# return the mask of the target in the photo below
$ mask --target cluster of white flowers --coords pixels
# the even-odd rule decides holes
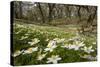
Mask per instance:
[[[20,50],[22,51],[18,50],[13,54],[13,57],[16,57],[20,55],[20,54],[24,54],[22,55],[27,54],[28,54],[32,53],[36,51],[38,51],[38,47],[32,47],[30,48],[26,49],[28,50]]]
[[[54,48],[56,48],[57,47],[56,42],[55,40],[52,40],[48,43],[47,48],[44,49],[46,53],[48,51],[52,52]]]
[[[79,50],[79,48],[84,46],[85,44],[83,42],[75,41],[75,42],[72,46],[71,44],[71,48],[75,50]]]
[[[94,52],[94,49],[93,51],[92,46],[88,47],[85,46],[85,47],[81,49],[88,53]]]
[[[68,48],[70,49],[79,50],[79,47],[81,46],[75,45],[69,45]]]
[[[80,35],[79,37],[78,35],[74,37],[67,40],[64,38],[55,38],[51,40],[48,38],[45,40],[47,43],[48,41],[48,43],[45,49],[43,49],[43,53],[42,54],[40,50],[40,52],[37,56],[36,59],[39,61],[43,60],[46,56],[48,53],[49,52],[53,52],[56,47],[57,49],[58,45],[56,44],[61,44],[61,47],[64,48],[71,50],[72,49],[76,51],[78,50],[82,50],[88,54],[91,54],[89,53],[94,52],[94,48],[93,50],[92,46],[87,47],[83,41],[85,40],[82,40],[85,38],[81,38],[83,39],[81,40]],[[40,42],[41,41],[37,38],[33,38],[35,39],[31,39],[33,40],[27,43],[31,46],[31,48],[29,48],[25,50],[20,50],[22,51],[18,50],[13,54],[13,57],[16,57],[22,54],[22,55],[26,54],[30,54],[39,50],[39,47],[32,47],[34,45]],[[45,63],[52,63],[57,64],[59,60],[60,61],[62,58],[58,56],[60,55],[51,55],[51,57],[47,58],[47,62]],[[90,60],[96,60],[97,58],[98,57],[94,57],[90,55],[83,55],[85,56],[81,56],[79,57],[84,58]],[[22,40],[27,39],[29,34],[28,33],[24,35],[26,36],[23,36],[19,39]],[[35,30],[35,31],[40,33],[43,34],[44,34],[44,32],[42,32],[39,30],[32,29]],[[52,35],[54,35],[59,36],[53,32],[51,33],[50,34]],[[19,25],[19,27],[23,27],[23,25]],[[45,33],[49,34],[48,32],[46,31]],[[66,43],[69,42],[72,41],[72,43]],[[96,42],[93,42],[93,44],[96,44]],[[36,34],[36,35],[40,35],[41,34]],[[21,31],[17,32],[17,35],[19,32]]]
[[[52,39],[54,40],[58,43],[61,43],[65,41],[65,39],[64,38],[60,39],[61,38],[54,38],[56,39]]]
[[[38,47],[31,47],[33,48],[29,48],[22,53],[24,54],[28,54],[32,53],[36,51],[38,51]]]
[[[73,39],[76,40],[72,43],[74,44],[62,44],[61,47],[69,49],[79,50],[81,47],[81,51],[82,50],[87,53],[89,54],[90,53],[95,51],[92,49],[92,46],[86,47],[86,44],[85,46],[84,42]],[[52,52],[53,52],[53,50],[57,47],[57,43],[62,43],[66,40],[63,38],[64,39],[56,38],[52,40],[50,40],[50,42],[49,39],[46,40],[49,42],[46,48],[45,47],[44,52],[46,52],[46,53],[38,54],[37,59],[38,60],[40,61],[45,58],[46,54],[47,56],[47,51]],[[28,50],[20,50],[22,51],[18,50],[13,54],[13,57],[16,57],[20,55],[20,54],[24,54],[22,55],[26,54],[30,54],[36,51],[38,51],[38,47],[32,47],[30,48],[26,49]],[[48,60],[47,63],[55,63],[53,64],[58,63],[59,60],[61,60],[61,56],[60,58],[59,55],[53,55],[50,57],[46,59]],[[79,57],[84,58],[90,60],[96,60],[97,58],[90,55],[83,55],[85,56],[81,56]],[[37,38],[33,38],[35,39],[32,39],[32,42],[28,42],[28,44],[32,45],[31,46],[38,43],[39,42],[41,41]],[[22,39],[28,38],[26,37],[22,37]],[[96,44],[94,41],[93,44]]]
[[[84,46],[85,44],[84,43],[79,41],[76,41],[72,44],[65,44],[60,47],[62,47],[70,49],[79,50],[79,48]]]
[[[90,55],[83,55],[85,56],[81,56],[79,57],[86,59],[91,60],[94,61],[92,60],[97,60],[97,56],[95,57],[94,57]]]
[[[71,49],[78,50],[81,48],[79,47],[83,47],[80,49],[87,53],[95,52],[94,51],[94,49],[92,49],[92,46],[86,47],[84,43],[83,42],[77,43],[77,42],[74,44],[66,44],[60,47]]]
[[[81,39],[80,36],[77,36],[70,38],[69,41],[76,41]]]
[[[32,41],[27,43],[31,45],[29,46],[31,46],[38,43],[39,42],[41,41],[37,38],[33,38],[35,39],[32,39]]]

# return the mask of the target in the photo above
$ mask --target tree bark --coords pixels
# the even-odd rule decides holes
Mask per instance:
[[[40,11],[40,13],[42,17],[42,22],[45,23],[44,15],[41,7],[40,3],[36,3],[38,4],[38,7]]]
[[[19,4],[19,19],[22,19],[22,14],[23,16],[22,11],[22,1],[20,1]]]
[[[49,17],[48,15],[49,23],[52,19],[52,12],[55,5],[56,4],[52,4],[48,3],[49,9]]]

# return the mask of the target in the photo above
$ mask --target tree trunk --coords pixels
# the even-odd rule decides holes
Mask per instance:
[[[52,12],[55,5],[56,4],[49,4],[48,2],[49,10],[49,17],[48,15],[49,23],[52,19]]]
[[[19,4],[19,19],[22,19],[22,1],[20,1]]]
[[[44,15],[41,7],[40,3],[38,3],[38,7],[40,11],[40,13],[42,17],[42,22],[45,23]]]

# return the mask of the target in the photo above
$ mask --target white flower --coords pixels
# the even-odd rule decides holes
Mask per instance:
[[[85,45],[84,43],[79,41],[76,41],[72,44],[66,45],[65,47],[69,49],[79,50],[79,48]]]
[[[13,55],[13,57],[19,56],[23,51],[17,50]]]
[[[79,41],[83,38],[78,35],[80,34],[77,34],[77,35],[69,39],[68,41]]]
[[[81,47],[76,45],[70,44],[66,44],[60,47],[71,49],[78,50],[79,50],[79,47]]]
[[[53,46],[45,48],[44,50],[46,51],[44,52],[48,51],[52,52],[54,49],[55,48],[58,46],[54,45]]]
[[[27,33],[24,35],[28,36],[30,34]]]
[[[59,40],[59,38],[55,38],[52,40]]]
[[[38,50],[38,47],[34,47],[36,48],[32,48],[32,50],[33,52]]]
[[[29,37],[27,36],[22,36],[20,40],[24,40],[25,39]]]
[[[49,39],[44,40],[47,41],[49,41]]]
[[[26,26],[18,24],[16,25],[19,27],[25,28],[24,27]]]
[[[38,47],[33,48],[35,47],[31,48],[27,48],[29,49],[25,50],[23,54],[29,54],[38,50]]]
[[[57,64],[59,60],[60,60],[62,59],[58,56],[60,55],[53,55],[49,58],[46,59],[48,60],[47,63],[51,63],[52,61],[53,64]]]
[[[83,50],[88,53],[94,52],[94,49],[93,51],[92,46],[88,47],[85,46],[82,50]]]
[[[93,42],[93,44],[96,44],[96,42]]]
[[[15,33],[18,34],[23,30],[20,30]]]
[[[77,44],[79,47],[85,46],[86,45],[82,42],[81,42]]]
[[[40,61],[47,55],[45,54],[40,54],[37,58],[37,60],[41,60]]]
[[[31,40],[33,41],[32,42],[28,42],[28,44],[32,45],[31,46],[38,43],[39,42],[41,41],[36,38],[35,38]]]
[[[47,46],[48,47],[43,50],[52,52],[54,48],[58,47],[57,46],[56,43],[57,42],[53,40],[49,42]]]
[[[33,42],[29,42],[27,43],[30,44],[31,47],[33,45],[37,43]]]
[[[75,50],[79,50],[79,48],[85,45],[83,42],[75,41],[74,45],[71,45],[71,49],[72,48]],[[70,48],[70,47],[69,46],[69,48]]]
[[[58,38],[54,38],[56,39],[52,39],[55,40],[57,43],[61,43],[65,41],[65,39],[64,38],[60,39]]]
[[[71,44],[64,44],[66,45],[62,45],[61,47],[71,49],[75,49],[79,48],[75,45]]]
[[[69,45],[68,49],[69,48],[70,49],[79,50],[79,46],[75,45]]]
[[[65,44],[60,47],[66,48],[69,48],[69,44]]]
[[[84,46],[85,44],[84,43],[79,41],[75,41],[74,44],[80,47]]]
[[[85,55],[80,57],[90,60],[97,60],[97,57],[94,57],[90,55]]]
[[[56,45],[56,41],[55,40],[51,40],[48,44],[47,47],[51,47],[55,45]]]

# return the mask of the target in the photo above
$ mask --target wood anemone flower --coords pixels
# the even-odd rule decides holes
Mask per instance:
[[[57,64],[59,60],[60,60],[62,59],[58,56],[60,55],[53,55],[49,58],[46,59],[48,60],[47,63],[50,63]]]

